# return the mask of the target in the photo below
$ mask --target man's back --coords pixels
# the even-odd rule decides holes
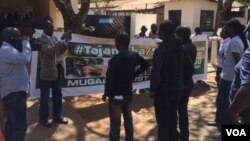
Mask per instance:
[[[155,51],[154,57],[154,61],[151,79],[151,91],[164,92],[179,92],[183,90],[185,86],[185,81],[187,81],[186,75],[187,76],[189,76],[191,72],[190,73],[187,69],[188,65],[192,66],[190,58],[189,60],[187,54],[182,47],[181,41],[177,39],[173,38],[169,38],[160,43],[158,48]]]
[[[109,61],[109,65],[107,73],[107,78],[105,88],[105,92],[107,93],[112,97],[116,95],[131,95],[132,93],[132,83],[134,79],[134,78],[147,69],[148,65],[149,64],[136,53],[134,52],[123,52],[116,55]],[[140,64],[142,72],[140,71],[136,71],[136,66]]]
[[[195,63],[197,52],[196,46],[191,42],[184,44],[183,45],[183,46],[186,51],[191,58],[193,65]]]

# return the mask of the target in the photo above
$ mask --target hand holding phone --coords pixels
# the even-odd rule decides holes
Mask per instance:
[[[66,41],[67,42],[71,40],[72,38],[72,31],[70,30],[66,32],[64,32],[64,33],[61,38],[61,39]]]

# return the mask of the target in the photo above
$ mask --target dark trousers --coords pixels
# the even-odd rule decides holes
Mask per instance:
[[[217,65],[216,73],[215,80],[217,84],[217,88],[219,88],[220,79],[221,79],[220,75],[222,71],[222,68],[218,66]]]
[[[110,134],[109,132],[110,141],[119,141],[120,139],[120,132],[121,118],[121,114],[123,114],[124,121],[125,135],[125,141],[133,141],[133,124],[131,111],[132,105],[132,96],[130,96],[123,99],[124,100],[119,100],[110,98],[109,101],[109,106],[110,124]]]
[[[27,114],[26,116],[27,108],[27,103],[26,105],[27,97],[26,92],[22,91],[23,92],[18,92],[12,93],[3,98],[5,109],[6,107],[7,117],[7,121],[5,125],[5,141],[24,141],[27,128]]]
[[[189,125],[188,110],[187,106],[188,106],[189,97],[192,91],[193,87],[193,83],[191,83],[189,87],[188,85],[188,88],[186,88],[181,96],[177,112],[178,110],[179,122],[179,127],[180,135],[179,133],[180,141],[188,141],[189,139]]]
[[[45,123],[48,121],[49,115],[49,104],[50,88],[52,88],[52,92],[53,110],[53,120],[60,120],[62,116],[62,100],[61,83],[61,68],[58,68],[58,76],[57,80],[53,81],[45,80],[40,80],[40,93],[41,91],[40,100],[39,115],[39,119],[41,123]]]
[[[179,103],[181,92],[177,92],[179,93],[160,93],[156,94],[154,103],[155,109],[156,118],[158,127],[158,141],[176,141],[178,140],[177,121],[177,108]],[[167,95],[168,97],[165,96]]]
[[[219,128],[222,124],[230,124],[231,122],[231,121],[228,110],[229,106],[229,95],[231,87],[231,85],[232,81],[227,81],[221,78],[220,80],[218,94],[216,100],[216,109],[217,107],[216,116],[216,123]]]

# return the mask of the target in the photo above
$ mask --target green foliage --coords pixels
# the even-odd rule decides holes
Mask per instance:
[[[250,4],[250,0],[236,0],[239,2],[244,5],[249,6]]]

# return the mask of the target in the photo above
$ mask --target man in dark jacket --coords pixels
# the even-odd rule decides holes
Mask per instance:
[[[187,104],[188,106],[189,97],[192,91],[194,85],[192,77],[188,80],[188,84],[185,88],[180,100],[178,107],[179,125],[180,137],[180,141],[188,141],[189,139],[189,126]],[[194,65],[196,58],[197,50],[195,45],[193,44],[191,38],[190,40],[191,32],[191,31],[189,27],[185,26],[179,26],[176,31],[176,35],[182,40],[183,47],[188,54],[192,61],[192,66]]]
[[[154,98],[154,102],[156,118],[158,126],[158,141],[178,141],[177,120],[177,109],[181,95],[187,84],[191,76],[193,71],[192,62],[190,58],[186,52],[183,48],[180,40],[175,38],[174,34],[176,28],[175,24],[171,21],[166,20],[161,23],[159,29],[159,36],[163,41],[159,43],[159,47],[155,50],[153,57],[153,64],[151,77],[150,90],[151,91],[150,96]]]
[[[129,48],[130,38],[127,34],[119,34],[115,39],[115,45],[119,52],[117,55],[113,56],[109,63],[108,67],[105,87],[105,91],[102,99],[105,101],[107,96],[109,99],[109,103],[110,125],[110,141],[119,141],[120,137],[121,113],[123,114],[125,131],[126,136],[124,141],[133,141],[133,127],[131,110],[132,102],[132,85],[133,81],[137,76],[145,71],[149,66],[148,62],[141,57],[140,57],[138,53],[129,51],[128,46]],[[137,66],[141,66],[137,69],[136,68]]]

